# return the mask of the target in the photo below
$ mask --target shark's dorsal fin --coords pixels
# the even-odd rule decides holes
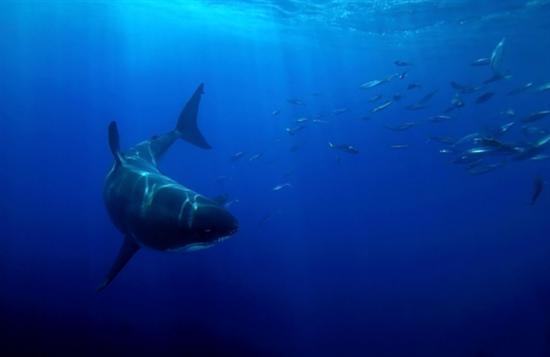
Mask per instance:
[[[106,277],[104,281],[97,289],[98,292],[102,290],[109,285],[112,281],[128,262],[139,249],[141,247],[136,243],[130,237],[126,236],[120,249],[117,257],[109,272]]]
[[[199,106],[204,87],[202,82],[197,88],[192,96],[185,105],[179,117],[176,130],[183,139],[203,149],[210,149],[211,147],[204,138],[197,126],[197,121]]]
[[[116,121],[112,121],[109,125],[108,130],[108,134],[109,146],[115,160],[117,166],[121,165],[120,146],[120,142],[118,129]]]

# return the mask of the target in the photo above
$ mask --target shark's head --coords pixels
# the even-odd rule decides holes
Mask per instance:
[[[214,202],[206,204],[199,205],[193,214],[193,218],[191,226],[194,235],[197,239],[198,243],[215,243],[226,238],[235,233],[238,229],[238,220],[227,210]]]

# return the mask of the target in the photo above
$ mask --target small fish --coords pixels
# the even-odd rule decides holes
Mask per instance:
[[[500,135],[504,134],[510,130],[515,124],[515,122],[508,122],[508,123],[501,125],[498,129],[498,134]]]
[[[470,63],[471,66],[487,66],[490,64],[491,60],[490,58],[479,58]]]
[[[249,159],[250,162],[258,160],[260,158],[265,154],[262,153],[259,153],[252,155]]]
[[[381,95],[377,95],[370,97],[368,100],[369,103],[373,103],[376,102],[382,98],[384,97]]]
[[[308,121],[309,119],[305,117],[301,117],[297,119],[296,118],[296,122],[300,124],[300,123],[304,123]]]
[[[451,87],[459,93],[462,94],[468,94],[473,93],[478,90],[479,90],[479,87],[477,87],[465,84],[461,84],[455,81],[451,81],[450,83]]]
[[[334,144],[331,142],[328,143],[328,144],[330,148],[334,149],[350,154],[358,154],[359,152],[356,148],[350,145],[344,144]]]
[[[451,112],[457,109],[464,107],[465,104],[463,100],[457,95],[455,95],[451,102],[451,106],[447,108],[444,112],[446,114]]]
[[[393,101],[399,101],[402,97],[403,96],[399,93],[395,93],[392,97]]]
[[[476,166],[468,168],[468,173],[472,175],[479,175],[488,173],[493,171],[504,165],[501,163],[492,163],[494,164],[478,165],[474,165]]]
[[[503,80],[507,80],[511,78],[512,78],[512,76],[508,74],[504,75],[498,74],[494,74],[493,76],[483,81],[483,84],[488,84],[499,81]]]
[[[406,78],[408,74],[408,71],[407,71],[400,73],[398,76],[399,79],[402,80]]]
[[[544,188],[544,181],[541,176],[536,176],[533,181],[533,187],[531,199],[531,205],[534,205],[537,201]]]
[[[294,127],[289,127],[285,128],[285,130],[288,134],[293,135],[294,135],[299,131],[305,128],[306,127],[302,125],[298,125]]]
[[[272,190],[273,191],[279,191],[285,188],[289,188],[293,187],[292,184],[287,182],[287,183],[280,184],[273,187]]]
[[[488,150],[490,150],[490,148],[498,148],[496,149],[504,148],[507,146],[500,141],[491,137],[478,137],[474,139],[474,143],[482,146]]]
[[[368,89],[373,88],[387,82],[387,79],[382,79],[384,80],[372,80],[364,83],[360,85],[360,88],[363,89]]]
[[[503,51],[505,42],[505,38],[502,38],[493,51],[491,55],[490,62],[490,64],[491,68],[495,74],[496,75],[502,75],[502,63]]]
[[[411,90],[419,88],[421,88],[421,85],[416,83],[411,83],[407,86],[407,90]]]
[[[508,109],[506,110],[501,112],[501,115],[510,117],[514,117],[516,116],[516,112],[512,109]]]
[[[435,115],[437,116],[433,116],[428,119],[430,121],[436,123],[444,122],[452,119],[452,117],[447,115]]]
[[[390,148],[395,149],[404,149],[409,147],[409,145],[407,144],[393,144],[395,145],[391,145]]]
[[[395,62],[394,60],[394,63],[396,66],[403,67],[411,66],[411,63],[404,61],[400,60],[396,60]]]
[[[229,195],[226,193],[224,193],[212,198],[212,202],[213,201],[220,206],[225,207],[225,206],[229,200]]]
[[[454,150],[446,148],[442,149],[441,150],[440,148],[439,153],[446,154],[454,154],[455,152]]]
[[[547,134],[547,131],[543,129],[537,127],[531,126],[524,126],[523,125],[522,130],[523,135],[528,136],[543,136]]]
[[[550,90],[550,82],[548,82],[544,84],[537,87],[537,91],[540,92],[545,92]]]
[[[430,92],[420,99],[417,103],[421,104],[425,104],[429,102],[438,92],[438,90],[437,89]]]
[[[240,152],[235,153],[232,155],[231,156],[231,161],[236,161],[240,159],[244,156],[244,152],[240,151]]]
[[[475,132],[466,135],[458,140],[457,139],[456,145],[461,144],[468,141],[472,141],[476,139],[476,138],[480,136],[481,135],[477,132]]]
[[[232,199],[234,200],[230,200],[225,203],[224,207],[227,208],[228,208],[234,204],[241,202],[238,200],[240,199]]]
[[[338,108],[332,111],[332,115],[336,116],[339,115],[340,115],[349,111],[350,110],[346,107],[342,107],[344,108]]]
[[[312,122],[315,123],[328,123],[328,121],[319,119],[313,119]]]
[[[463,164],[471,164],[476,162],[480,162],[481,160],[478,155],[473,155],[468,153],[464,153],[460,155],[453,161],[453,163],[462,165]]]
[[[550,114],[550,110],[545,110],[541,111],[534,113],[531,114],[526,117],[525,117],[520,120],[524,123],[530,123],[544,118]]]
[[[550,140],[550,135],[547,135],[538,140],[535,144],[536,147],[540,147],[547,144]]]
[[[534,86],[534,83],[532,82],[528,82],[522,86],[514,89],[508,92],[507,95],[516,95],[522,93],[526,91]]]
[[[529,144],[525,146],[519,147],[519,146],[514,148],[517,155],[513,158],[517,161],[524,160],[542,160],[547,159],[547,155],[540,153],[550,141],[550,135],[547,135],[538,139],[535,143]]]
[[[546,154],[538,154],[530,158],[530,160],[537,161],[550,159],[550,155]]]
[[[239,202],[239,200],[237,199],[230,200],[229,196],[227,193],[216,196],[211,200],[213,201],[220,206],[227,208],[234,204]]]
[[[290,98],[286,101],[290,104],[300,106],[304,106],[305,104],[306,103],[302,100],[297,98]]]
[[[399,77],[399,73],[394,73],[390,75],[385,78],[384,80],[387,82],[394,80],[394,79]]]
[[[494,95],[494,93],[492,92],[486,92],[480,95],[480,96],[476,98],[475,102],[478,104],[484,103],[491,99]]]
[[[478,147],[474,147],[469,149],[464,152],[467,154],[482,154],[490,152],[492,152],[496,149],[489,147],[482,146]]]
[[[280,110],[276,109],[277,110],[273,110],[271,114],[273,115],[271,116],[278,116],[280,114]]]
[[[428,103],[430,102],[433,97],[437,94],[438,90],[432,90],[434,91],[430,92],[420,99],[420,100],[413,104],[411,104],[405,107],[406,109],[411,110],[418,110],[426,108]]]
[[[410,122],[404,122],[394,126],[390,126],[386,125],[386,128],[393,131],[404,131],[409,129],[415,126],[417,124],[414,122],[408,121]]]
[[[372,108],[372,113],[375,113],[385,109],[389,107],[393,102],[393,100],[390,100],[388,101],[373,109]]]

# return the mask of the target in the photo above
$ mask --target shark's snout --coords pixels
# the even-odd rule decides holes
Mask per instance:
[[[238,228],[238,221],[229,211],[222,207],[215,205],[206,205],[198,208],[195,213],[192,227],[204,241],[210,241],[229,236],[237,232]]]

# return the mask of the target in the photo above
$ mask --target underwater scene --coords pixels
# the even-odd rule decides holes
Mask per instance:
[[[4,0],[0,2],[0,188],[0,356],[289,356],[550,357],[550,24],[550,0],[119,0]]]

